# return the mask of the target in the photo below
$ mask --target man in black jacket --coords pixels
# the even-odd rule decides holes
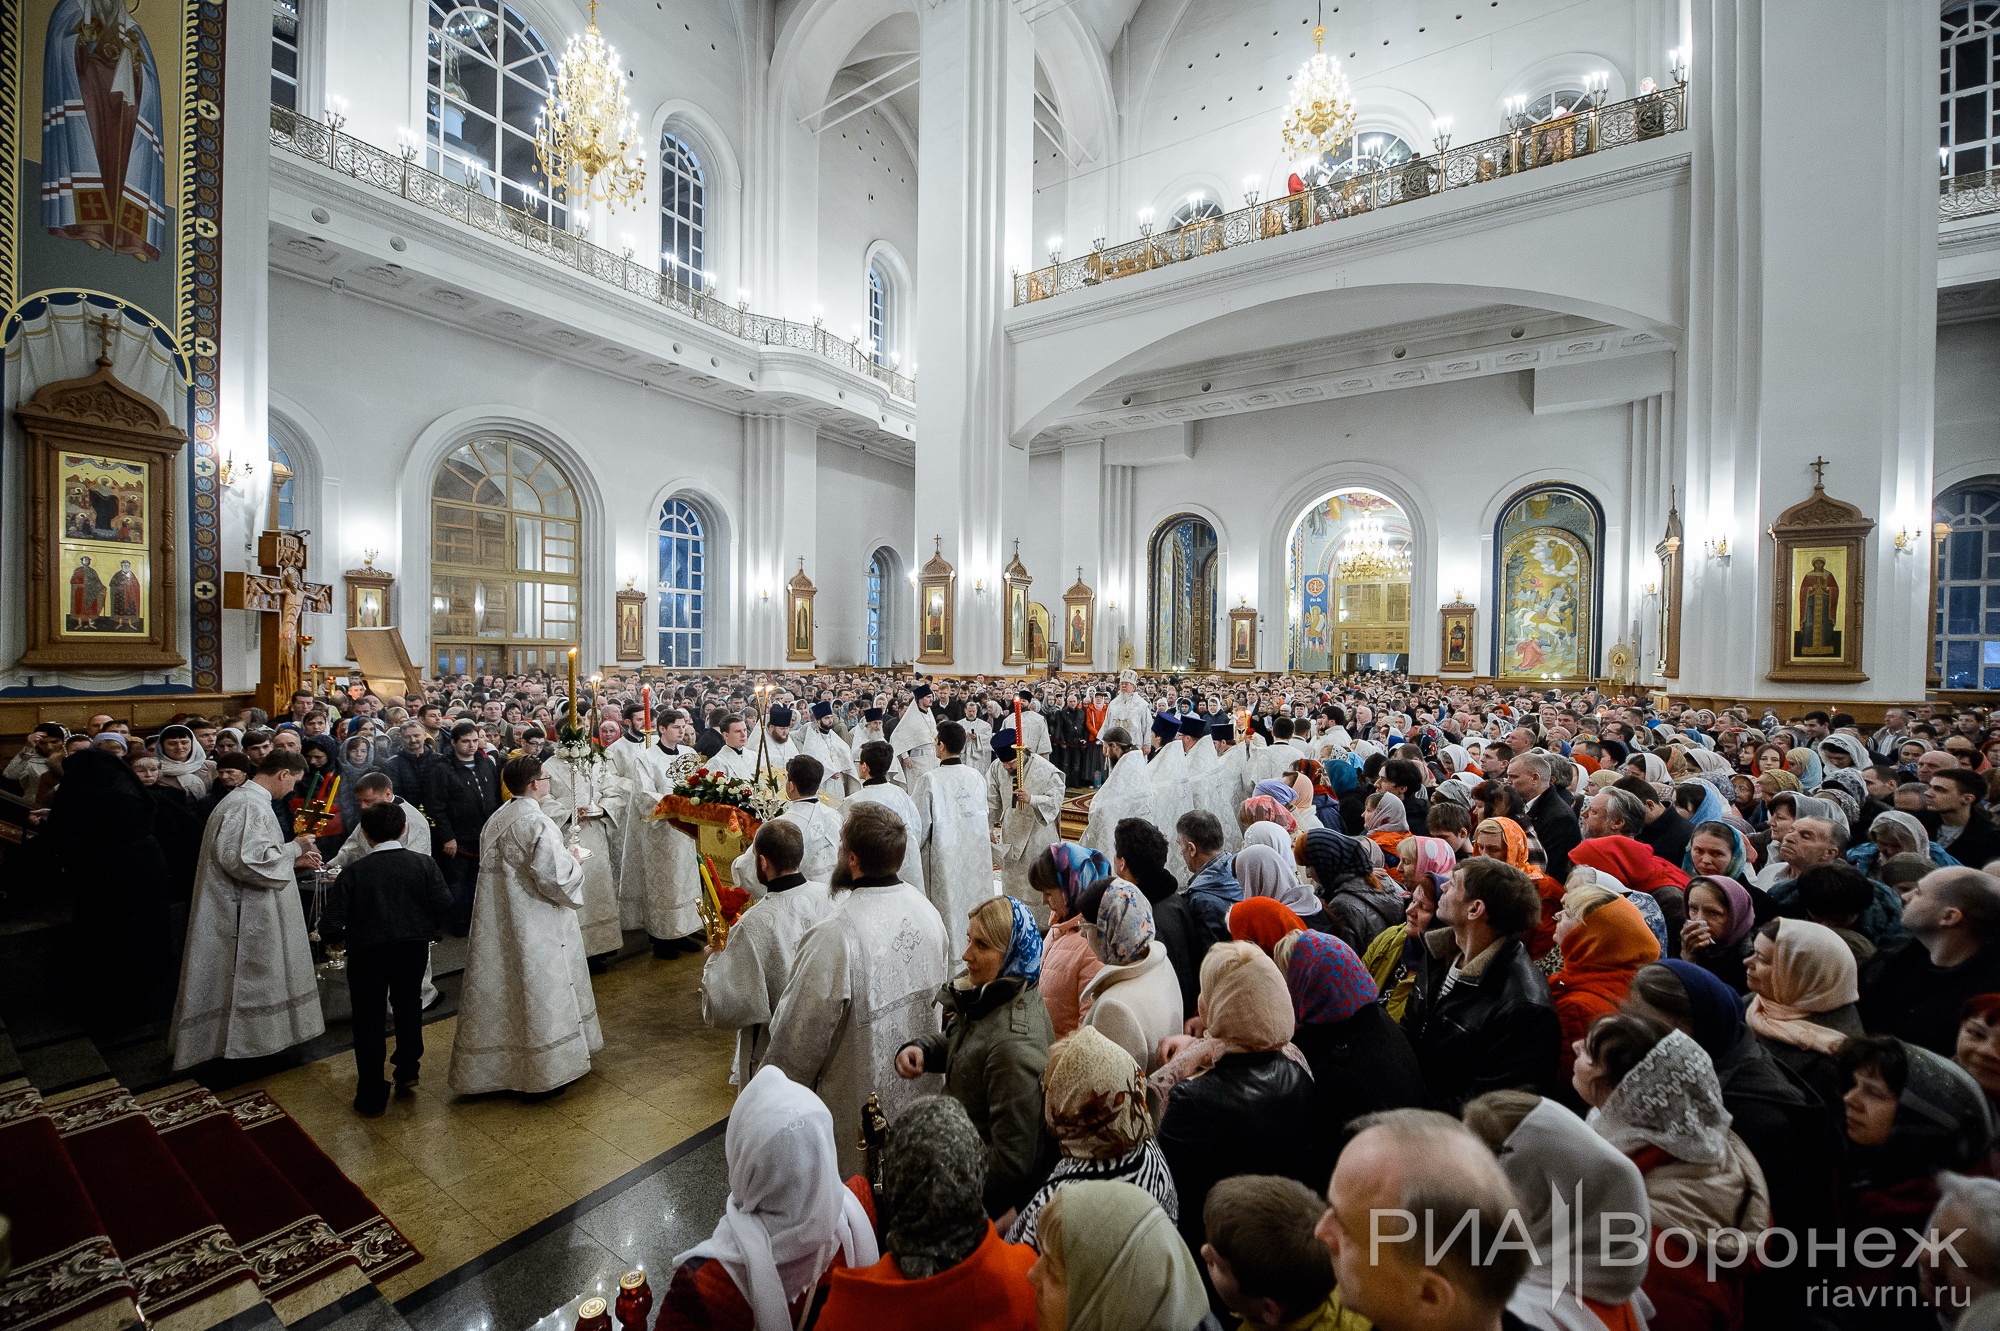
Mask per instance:
[[[1939,817],[1940,825],[1934,837],[1960,864],[1979,869],[2000,858],[2000,829],[1980,802],[1984,794],[1985,781],[1978,773],[1962,768],[1937,771],[1929,779],[1929,806]]]
[[[453,898],[449,930],[459,938],[468,934],[477,879],[480,836],[487,820],[501,804],[499,772],[492,758],[480,750],[482,734],[477,723],[462,721],[453,726],[451,752],[431,765],[430,794],[423,807],[433,823],[433,845]]]
[[[432,769],[441,760],[421,722],[412,720],[405,722],[398,732],[399,750],[383,762],[383,769],[390,778],[396,797],[412,805],[423,805],[429,797]]]
[[[1434,1108],[1456,1116],[1467,1100],[1493,1090],[1517,1088],[1548,1096],[1557,1089],[1560,1025],[1546,981],[1528,955],[1520,937],[1540,919],[1540,900],[1531,879],[1502,860],[1479,856],[1464,863],[1446,880],[1437,908],[1438,927],[1425,935],[1421,970],[1409,998],[1402,1025],[1417,1053]]]
[[[1546,873],[1558,882],[1566,881],[1570,868],[1569,853],[1583,838],[1577,817],[1569,803],[1553,783],[1555,758],[1538,750],[1521,754],[1510,761],[1507,771],[1507,782],[1527,806],[1527,816],[1546,855]]]
[[[354,1109],[365,1116],[379,1116],[386,1108],[390,1088],[383,1078],[385,1001],[393,1007],[396,1031],[394,1074],[397,1093],[407,1093],[418,1083],[423,1046],[420,989],[432,941],[440,935],[453,901],[436,862],[399,844],[407,820],[402,807],[390,801],[370,807],[361,814],[361,831],[374,849],[340,873],[331,887],[320,931],[330,947],[345,943],[355,1056],[358,1075]]]
[[[1862,973],[1859,1013],[1869,1033],[1894,1036],[1949,1058],[1954,1056],[1962,1006],[1971,996],[2000,990],[2000,879],[1970,867],[1951,867],[1934,870],[1919,881],[1904,900],[1902,922],[1911,937],[1876,954]]]

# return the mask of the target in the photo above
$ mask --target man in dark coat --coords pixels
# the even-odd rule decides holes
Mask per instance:
[[[452,895],[450,932],[463,938],[469,931],[473,899],[477,881],[480,837],[487,820],[501,804],[499,772],[492,758],[480,750],[481,732],[477,724],[462,720],[452,728],[452,751],[432,765],[429,795],[424,806],[433,823],[433,847]]]
[[[1903,902],[1903,924],[1910,938],[1877,953],[1861,974],[1860,1015],[1870,1034],[1893,1036],[1950,1058],[1954,1055],[1962,1006],[1973,995],[2000,991],[2000,879],[1969,867],[1937,868],[1917,882]]]
[[[1527,807],[1527,817],[1546,854],[1546,873],[1560,883],[1566,881],[1570,868],[1569,853],[1583,838],[1577,816],[1567,800],[1553,784],[1555,758],[1545,752],[1531,751],[1511,759],[1507,771],[1507,782]]]

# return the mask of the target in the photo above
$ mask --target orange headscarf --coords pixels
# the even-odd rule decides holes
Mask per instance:
[[[1529,859],[1529,841],[1526,831],[1514,820],[1503,816],[1483,820],[1475,830],[1475,836],[1489,827],[1496,828],[1502,833],[1505,844],[1505,862],[1526,874],[1535,885],[1542,902],[1542,918],[1527,941],[1530,955],[1539,960],[1555,946],[1554,934],[1555,920],[1561,914],[1564,888],[1552,878],[1534,867]]]
[[[1231,906],[1227,917],[1232,941],[1255,943],[1268,957],[1279,942],[1291,932],[1304,930],[1306,926],[1303,920],[1291,909],[1269,897],[1250,897]]]
[[[1564,944],[1562,967],[1548,980],[1562,1030],[1560,1069],[1567,1074],[1574,1066],[1573,1046],[1597,1018],[1615,1011],[1627,995],[1638,968],[1659,959],[1662,949],[1639,909],[1629,900],[1619,896],[1600,907],[1574,927]]]

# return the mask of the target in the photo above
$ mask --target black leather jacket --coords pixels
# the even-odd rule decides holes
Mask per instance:
[[[441,851],[445,842],[456,841],[459,853],[477,856],[483,825],[501,803],[499,774],[492,758],[481,752],[469,766],[460,762],[455,756],[438,760],[430,769],[429,796],[423,808],[432,821],[434,850]]]
[[[1195,1253],[1206,1240],[1202,1213],[1208,1191],[1221,1179],[1240,1174],[1272,1174],[1290,1177],[1323,1192],[1327,1180],[1310,1178],[1315,1154],[1304,1147],[1312,1121],[1313,1097],[1311,1074],[1281,1052],[1227,1053],[1203,1074],[1177,1083],[1171,1090],[1158,1132],[1159,1144],[1172,1173],[1179,1201],[1179,1229]]]
[[[1548,1097],[1557,1091],[1560,1025],[1546,981],[1517,936],[1509,936],[1470,961],[1449,993],[1438,996],[1458,953],[1450,929],[1436,929],[1427,934],[1422,968],[1411,991],[1402,1024],[1416,1050],[1434,1108],[1455,1115],[1467,1100],[1494,1089],[1520,1088]]]

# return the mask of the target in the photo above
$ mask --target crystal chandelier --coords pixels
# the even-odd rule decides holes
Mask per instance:
[[[1322,50],[1326,29],[1322,24],[1314,28],[1315,51],[1296,76],[1281,131],[1285,147],[1294,159],[1333,153],[1352,135],[1358,115],[1338,59]]]
[[[1412,563],[1408,545],[1391,545],[1380,519],[1367,515],[1354,523],[1343,537],[1338,553],[1338,572],[1342,581],[1354,582],[1392,580],[1409,577]]]
[[[589,198],[616,208],[638,198],[646,179],[644,150],[637,147],[638,125],[629,110],[617,53],[603,38],[595,22],[597,0],[590,0],[587,32],[569,40],[537,125],[535,140],[538,163],[553,192],[570,192],[575,181]]]

